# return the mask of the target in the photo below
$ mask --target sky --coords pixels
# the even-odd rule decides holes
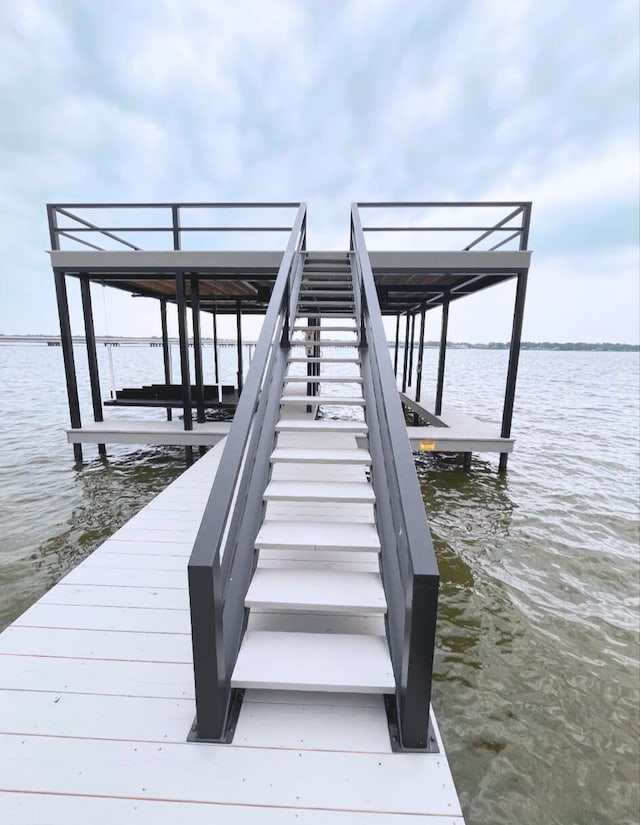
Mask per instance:
[[[45,202],[304,200],[309,206],[309,248],[347,248],[349,205],[355,200],[533,200],[530,246],[533,251],[523,337],[533,340],[639,342],[639,13],[637,0],[553,0],[43,0],[0,1],[0,334],[58,331],[45,209]],[[515,286],[511,282],[455,304],[451,310],[450,339],[476,342],[508,340]],[[95,287],[96,333],[158,335],[160,330],[157,305]],[[77,283],[70,284],[73,331],[82,332]],[[427,338],[438,338],[438,313],[428,314]]]

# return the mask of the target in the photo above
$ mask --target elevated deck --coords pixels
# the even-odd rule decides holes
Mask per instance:
[[[463,824],[461,811],[435,719],[433,723],[440,754],[392,754],[385,710],[381,695],[252,690],[246,692],[232,745],[193,744],[186,741],[195,712],[186,567],[223,447],[220,443],[158,496],[0,635],[0,660],[3,676],[0,697],[0,808],[3,822],[20,825],[37,822],[104,825],[200,823],[214,817],[223,823],[279,823],[285,821],[355,825],[365,822]],[[362,616],[336,616],[333,632],[347,623],[376,621]],[[286,565],[275,550],[264,563],[264,573]],[[254,609],[254,629],[264,628],[267,616]],[[345,570],[344,560],[325,563],[326,572]]]

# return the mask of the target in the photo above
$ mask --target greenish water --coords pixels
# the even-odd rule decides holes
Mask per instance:
[[[506,478],[497,476],[495,459],[475,456],[470,474],[453,458],[417,456],[416,464],[440,566],[442,580],[433,700],[468,824],[507,825],[635,825],[640,819],[638,805],[640,668],[639,659],[639,359],[634,353],[524,352],[522,356],[514,428],[517,444]],[[181,450],[112,448],[105,463],[88,447],[84,466],[75,468],[63,432],[67,414],[60,350],[34,346],[0,347],[0,368],[4,381],[0,404],[0,627],[6,625],[184,469]],[[487,421],[499,421],[507,353],[463,349],[448,353],[446,398]],[[151,349],[120,348],[113,353],[117,385],[162,379],[161,354]],[[425,386],[434,384],[436,352],[426,351]],[[159,411],[113,410],[109,416],[163,417]],[[81,383],[82,405],[88,416],[89,400],[85,382]],[[78,350],[78,375],[86,376],[86,367]],[[100,374],[110,374],[105,360]]]

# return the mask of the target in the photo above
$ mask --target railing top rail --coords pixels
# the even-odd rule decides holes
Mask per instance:
[[[448,207],[455,208],[486,207],[525,207],[531,205],[532,201],[368,201],[366,202],[355,202],[354,205],[359,208],[405,207],[409,208],[420,207]]]
[[[59,203],[53,202],[47,204],[48,209],[74,208],[93,209],[158,209],[175,207],[192,209],[199,208],[223,208],[227,209],[260,208],[299,208],[304,202],[205,202],[171,201],[169,202],[111,202],[71,203],[63,202]]]

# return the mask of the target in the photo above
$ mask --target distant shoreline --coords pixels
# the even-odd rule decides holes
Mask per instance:
[[[605,342],[596,343],[580,342],[538,342],[522,341],[521,351],[596,351],[619,352],[640,352],[640,344],[629,344]],[[60,346],[60,336],[43,334],[23,335],[10,335],[0,334],[0,345],[22,344],[20,343]],[[96,343],[106,345],[161,346],[163,340],[159,337],[96,336]],[[508,350],[510,346],[508,342],[472,343],[451,341],[446,344],[448,349]],[[431,349],[439,348],[439,341],[426,341],[425,347]],[[227,346],[235,343],[235,339],[221,339],[217,343]],[[73,336],[74,343],[85,343],[84,336]],[[212,338],[202,338],[202,344],[213,345]],[[178,345],[178,338],[169,338],[170,345]],[[255,345],[257,341],[245,340],[246,345]],[[400,341],[400,347],[404,347],[404,342]],[[389,345],[393,346],[394,341],[389,341]]]

